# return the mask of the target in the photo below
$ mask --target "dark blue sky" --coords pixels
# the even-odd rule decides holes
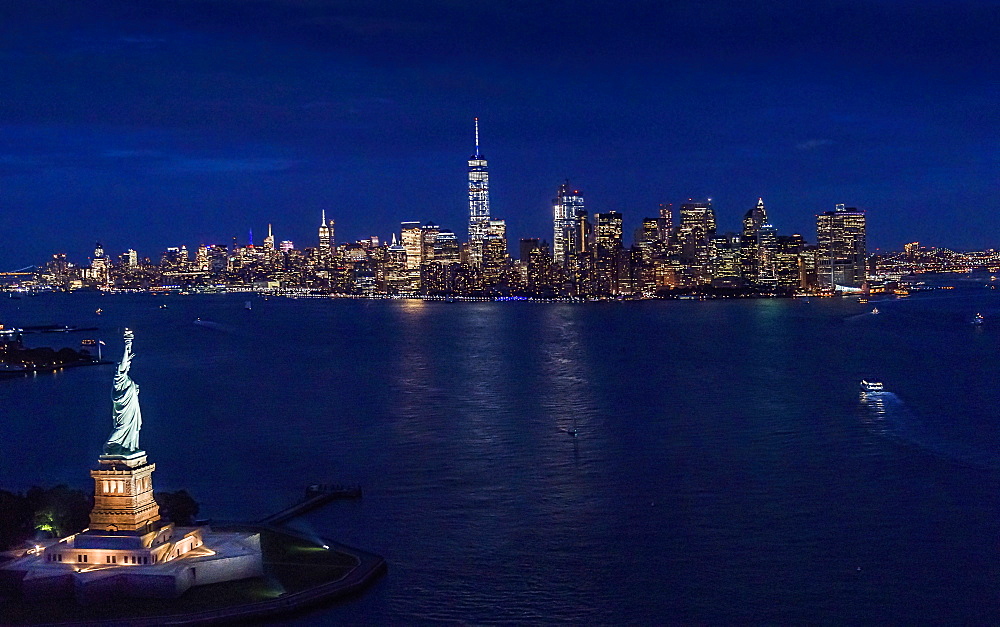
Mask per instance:
[[[98,239],[114,255],[129,247],[154,258],[167,245],[244,241],[250,227],[259,242],[271,221],[277,238],[312,247],[321,208],[337,221],[337,241],[388,235],[404,220],[431,220],[466,235],[466,160],[472,150],[472,117],[481,119],[482,151],[490,161],[492,214],[507,220],[511,241],[527,236],[551,237],[550,200],[565,177],[583,192],[589,211],[622,210],[629,231],[661,203],[712,197],[722,230],[737,230],[740,216],[762,195],[777,228],[815,239],[814,215],[842,202],[868,210],[870,247],[896,248],[911,240],[960,248],[1000,247],[1000,113],[1000,1],[950,2],[830,0],[758,3],[721,1],[653,2],[334,2],[318,0],[184,0],[128,2],[37,0],[0,5],[0,197],[2,206],[0,270],[29,265],[59,250],[82,262]]]

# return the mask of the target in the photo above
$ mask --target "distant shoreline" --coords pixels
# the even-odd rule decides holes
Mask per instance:
[[[4,369],[0,370],[0,380],[6,379],[10,379],[28,376],[32,374],[55,372],[67,368],[87,366],[110,365],[114,365],[115,362],[104,360],[95,360],[93,361],[83,361],[71,362],[59,365],[51,366],[43,366],[30,368]]]

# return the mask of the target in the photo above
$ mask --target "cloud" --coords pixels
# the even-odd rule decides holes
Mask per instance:
[[[228,173],[251,172],[273,172],[289,170],[299,163],[295,160],[268,158],[180,158],[174,160],[168,168],[170,171],[190,173]]]
[[[116,148],[102,151],[102,156],[123,166],[145,168],[155,171],[177,173],[207,173],[277,172],[291,169],[302,162],[298,160],[268,157],[203,157],[171,153],[150,149],[129,149]]]
[[[795,148],[800,151],[808,151],[818,149],[835,144],[834,140],[824,139],[812,139],[796,144]]]
[[[103,151],[102,156],[112,159],[141,159],[160,158],[164,155],[156,150],[135,149],[128,149],[124,150],[118,149],[112,149]]]

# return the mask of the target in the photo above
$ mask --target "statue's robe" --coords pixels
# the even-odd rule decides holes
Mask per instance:
[[[104,448],[105,454],[125,454],[137,451],[139,447],[138,441],[142,422],[141,413],[138,399],[139,387],[129,376],[129,370],[132,357],[130,341],[126,347],[124,356],[118,366],[114,381],[113,402],[113,419],[114,429]]]

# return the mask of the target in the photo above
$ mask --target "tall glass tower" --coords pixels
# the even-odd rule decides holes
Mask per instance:
[[[571,190],[567,181],[558,188],[557,196],[553,201],[553,219],[554,223],[553,246],[553,252],[554,262],[560,265],[565,265],[568,258],[580,251],[581,245],[578,223],[579,218],[587,216],[583,198],[578,190]]]
[[[489,181],[487,161],[480,152],[479,143],[478,117],[474,119],[475,125],[475,152],[468,161],[469,170],[468,181],[469,207],[469,227],[468,227],[470,259],[474,265],[482,265],[483,241],[487,234],[490,219],[489,196]]]

